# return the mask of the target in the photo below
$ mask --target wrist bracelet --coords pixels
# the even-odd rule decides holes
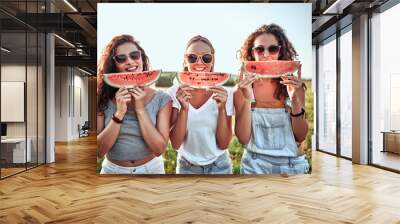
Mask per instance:
[[[296,114],[294,114],[290,113],[291,116],[294,117],[298,117],[304,115],[305,112],[304,108],[301,108],[301,112],[300,112]]]
[[[119,124],[123,123],[123,120],[119,119],[115,116],[115,114],[112,115],[112,120],[117,123]]]

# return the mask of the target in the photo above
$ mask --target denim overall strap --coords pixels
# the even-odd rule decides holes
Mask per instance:
[[[298,156],[298,149],[295,141],[289,114],[284,108],[252,108],[252,130],[250,142],[245,147],[249,151],[265,155],[273,156],[296,157]]]

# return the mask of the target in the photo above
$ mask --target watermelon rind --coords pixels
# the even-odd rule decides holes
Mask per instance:
[[[294,70],[289,72],[278,74],[266,74],[268,73],[263,74],[253,73],[246,70],[245,63],[247,62],[242,62],[242,71],[244,75],[249,76],[253,76],[257,78],[278,78],[288,76],[290,76],[298,70],[296,69]],[[299,61],[292,61],[295,62],[301,62]]]
[[[118,73],[110,73],[108,74],[104,74],[103,78],[104,82],[111,86],[115,88],[119,88],[124,87],[124,86],[128,88],[132,88],[133,87],[137,85],[129,85],[116,84],[109,80],[109,76],[116,75],[120,74]],[[148,71],[138,72],[136,73],[153,72],[157,72],[157,77],[151,81],[145,84],[141,84],[136,86],[149,86],[156,82],[160,77],[162,70],[150,70]],[[124,73],[130,73],[128,72],[121,72]],[[131,72],[134,73],[136,72]]]
[[[209,74],[216,73],[221,73],[228,74],[227,78],[221,82],[220,82],[215,86],[221,86],[223,85],[230,79],[231,75],[230,73],[218,72],[189,72],[192,73],[211,73]],[[188,85],[191,87],[195,89],[207,89],[209,88],[213,86],[204,86]],[[179,74],[183,72],[181,72],[179,72],[176,76],[176,78],[180,84],[184,84],[183,81],[181,81]],[[189,71],[184,71],[184,72],[188,72]]]

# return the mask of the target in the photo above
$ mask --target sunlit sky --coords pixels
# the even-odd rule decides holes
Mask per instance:
[[[302,63],[302,74],[304,78],[311,78],[312,67],[311,4],[307,3],[291,4],[261,3],[172,3],[98,3],[98,23],[97,32],[98,59],[106,44],[116,35],[125,34],[133,35],[140,43],[148,55],[153,69],[161,69],[165,71],[178,71],[182,69],[183,56],[187,40],[196,35],[201,35],[207,37],[215,47],[215,66],[214,71],[221,72],[237,73],[240,64],[236,56],[236,52],[241,46],[248,35],[263,24],[276,23],[283,28],[299,55],[299,59]]]

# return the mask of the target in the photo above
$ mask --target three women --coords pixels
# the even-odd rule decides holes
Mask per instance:
[[[227,147],[232,136],[232,117],[235,108],[235,133],[241,143],[245,145],[245,149],[241,164],[241,174],[267,174],[272,173],[287,174],[308,173],[309,165],[298,149],[298,144],[304,140],[308,130],[307,122],[304,115],[305,86],[301,81],[301,68],[299,68],[299,77],[289,76],[277,79],[259,79],[249,76],[241,76],[234,94],[223,87],[213,87],[208,90],[194,89],[186,85],[174,86],[166,90],[172,99],[172,110],[170,100],[164,93],[148,88],[135,88],[133,92],[122,89],[116,91],[104,84],[100,85],[99,110],[99,132],[98,139],[100,156],[106,154],[101,173],[127,172],[153,170],[147,173],[163,173],[162,161],[159,155],[165,150],[169,137],[172,145],[178,152],[176,174],[229,174],[233,171]],[[245,61],[263,61],[272,59],[287,60],[295,60],[296,52],[284,32],[279,26],[273,24],[262,26],[248,36],[240,50],[240,60]],[[128,41],[121,44],[110,44],[108,51],[108,63],[99,63],[99,73],[148,70],[144,65],[148,59],[136,41]],[[187,44],[184,55],[183,70],[194,72],[213,72],[215,58],[215,51],[210,41],[203,36],[194,36]],[[131,52],[140,52],[140,57],[136,56]],[[136,123],[129,122],[136,117]],[[117,121],[123,119],[122,125]],[[123,167],[120,171],[116,166]],[[131,112],[126,108],[132,108]]]

